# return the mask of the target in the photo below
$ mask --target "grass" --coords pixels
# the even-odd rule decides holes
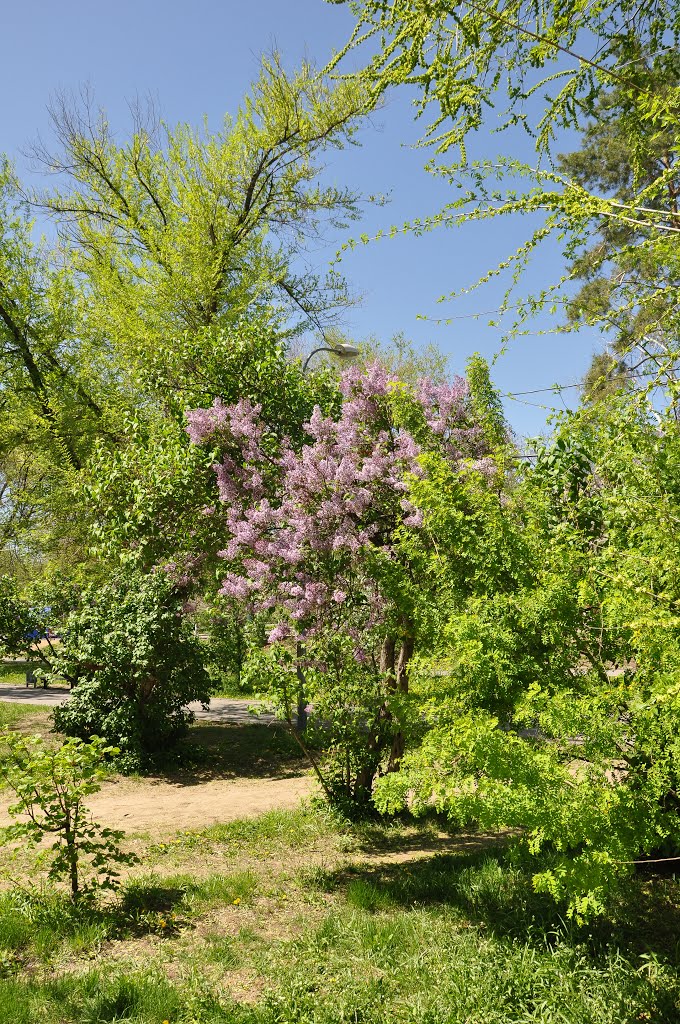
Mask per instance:
[[[529,870],[503,849],[430,855],[429,846],[440,833],[436,821],[418,830],[407,824],[354,826],[325,811],[309,807],[179,835],[185,870],[166,874],[160,870],[129,877],[118,897],[99,909],[73,910],[64,898],[49,890],[35,897],[13,890],[0,898],[0,1024],[46,1020],[67,1024],[221,1024],[350,1024],[633,1024],[640,1021],[675,1024],[680,1017],[680,976],[677,941],[680,918],[680,886],[672,879],[635,878],[607,919],[582,930],[563,921],[549,899],[532,891]],[[234,870],[201,874],[200,850],[207,846],[235,857]],[[278,854],[273,861],[262,856],[266,850]],[[418,835],[426,848],[417,857]]]
[[[188,781],[200,781],[206,777],[281,778],[307,770],[308,765],[295,741],[284,727],[278,724],[266,726],[256,722],[246,725],[214,724],[199,722],[192,727],[183,750],[188,767],[185,773]]]
[[[224,852],[231,856],[249,854],[260,857],[277,852],[291,852],[314,847],[318,843],[328,843],[331,839],[337,840],[340,845],[347,840],[349,833],[345,824],[330,811],[307,805],[293,811],[273,810],[252,819],[243,819],[212,825],[204,829],[183,830],[176,833],[171,841],[155,844],[153,850],[200,850],[204,851],[225,848]]]
[[[5,728],[35,731],[36,729],[48,731],[51,727],[50,715],[53,708],[36,705],[18,703],[0,702],[0,730]]]
[[[220,697],[236,699],[248,699],[256,697],[256,688],[252,685],[238,680],[237,674],[217,673],[211,679],[212,696],[216,697]]]
[[[26,671],[31,665],[35,668],[40,667],[40,663],[36,660],[29,661],[24,659],[18,659],[10,661],[0,661],[0,685],[7,685],[26,686]],[[65,679],[61,685],[67,685]],[[42,682],[40,686],[42,689]]]
[[[96,905],[73,908],[63,893],[47,886],[39,872],[27,872],[22,884],[0,891],[0,1024],[164,1024],[451,1024],[676,1024],[680,1017],[680,886],[673,878],[636,875],[612,902],[607,916],[582,929],[564,919],[549,898],[532,890],[531,871],[506,838],[451,835],[438,819],[349,822],[321,806],[305,805],[294,811],[272,811],[257,818],[168,832],[160,841],[131,837],[143,864],[126,875],[119,892]],[[191,731],[199,777],[285,777],[299,768],[296,750],[284,730],[259,726],[200,726]],[[22,706],[0,705],[13,713]]]
[[[18,661],[12,662],[0,662],[0,685],[25,685],[25,676],[27,663]]]

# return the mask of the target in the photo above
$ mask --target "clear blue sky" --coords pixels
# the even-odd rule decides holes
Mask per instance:
[[[277,48],[290,68],[307,56],[322,64],[345,42],[353,23],[348,9],[318,0],[227,2],[215,0],[122,0],[109,4],[80,0],[33,0],[29,3],[8,3],[3,13],[3,59],[0,65],[0,90],[5,100],[0,111],[0,149],[14,159],[21,175],[28,176],[28,164],[20,151],[39,133],[49,139],[46,105],[56,89],[76,89],[87,81],[122,134],[129,124],[126,100],[151,93],[166,120],[198,123],[206,114],[210,125],[217,128],[225,112],[234,111],[256,73],[260,53]],[[476,350],[491,358],[499,348],[500,330],[486,326],[490,317],[471,318],[470,314],[498,307],[504,289],[496,283],[445,306],[435,304],[438,296],[467,286],[525,239],[526,225],[497,221],[453,231],[440,231],[417,238],[404,237],[359,248],[345,258],[342,267],[354,290],[363,296],[362,304],[348,312],[343,329],[357,338],[372,334],[386,339],[399,330],[419,342],[432,341],[448,354],[453,371],[463,371],[466,358]],[[365,221],[347,233],[373,232],[436,211],[451,194],[423,170],[424,154],[408,147],[419,135],[406,94],[395,96],[361,133],[361,146],[339,154],[329,153],[326,175],[365,194],[390,193],[389,206],[369,209]],[[503,391],[520,391],[579,380],[599,342],[594,332],[579,335],[518,338],[493,368],[494,380]],[[546,411],[531,405],[507,401],[508,418],[521,436],[537,433],[544,427]],[[526,291],[556,279],[562,269],[557,249],[546,249],[527,276]],[[336,234],[314,256],[323,267],[345,238]],[[416,319],[419,314],[462,317],[446,327]],[[524,401],[562,406],[562,400],[553,394],[526,395]],[[503,139],[489,135],[479,140],[479,151],[491,154]],[[576,401],[577,391],[564,392],[564,401]],[[564,149],[572,148],[574,139],[565,139]]]

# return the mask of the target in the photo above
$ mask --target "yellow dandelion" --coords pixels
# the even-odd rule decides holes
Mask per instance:
[[[237,897],[237,898],[233,900],[233,904],[236,905],[240,904],[241,900],[241,899]]]

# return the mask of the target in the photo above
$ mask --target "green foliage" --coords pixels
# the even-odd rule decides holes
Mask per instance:
[[[245,672],[246,664],[251,653],[264,647],[266,643],[266,617],[262,615],[253,615],[247,607],[239,606],[234,602],[216,602],[207,613],[196,618],[197,624],[202,624],[208,631],[205,647],[206,666],[216,691],[231,690],[231,695],[253,694],[260,691],[262,683],[254,674]]]
[[[93,110],[92,97],[86,94],[77,103],[62,95],[51,108],[59,152],[38,151],[37,156],[69,178],[71,185],[38,198],[63,226],[72,244],[74,263],[87,280],[94,300],[88,313],[88,328],[101,338],[113,339],[126,369],[155,390],[155,367],[160,359],[164,368],[158,385],[165,396],[179,366],[200,379],[201,367],[189,364],[188,353],[174,352],[177,338],[196,336],[209,325],[226,326],[261,311],[290,329],[323,323],[331,310],[347,301],[345,284],[336,274],[325,279],[295,269],[306,242],[315,237],[325,222],[339,223],[357,216],[357,197],[350,189],[320,184],[320,156],[327,147],[342,148],[351,141],[368,109],[365,90],[355,79],[332,85],[307,62],[295,73],[287,74],[278,55],[263,59],[259,76],[235,116],[226,116],[221,130],[196,129],[184,123],[172,128],[157,118],[153,110],[134,110],[134,130],[124,143],[118,143],[104,113]]]
[[[429,6],[398,0],[386,6],[378,0],[330,0],[349,4],[358,22],[348,46],[332,62],[336,66],[346,52],[379,39],[381,43],[369,57],[362,75],[375,97],[383,95],[398,84],[417,88],[415,102],[421,117],[433,112],[424,138],[444,152],[454,146],[464,147],[467,136],[483,125],[488,109],[499,109],[501,129],[519,124],[536,133],[538,147],[545,150],[559,129],[577,125],[583,107],[601,92],[602,82],[622,82],[634,94],[645,74],[633,60],[639,58],[641,37],[653,53],[678,35],[679,27],[674,6],[661,0],[640,11],[632,0],[606,0],[586,5],[577,0],[569,0],[558,8],[545,2],[528,6],[520,0],[512,0],[501,9],[471,5],[460,11],[452,2]],[[590,60],[584,51],[587,40],[599,39],[596,60]],[[543,103],[525,108],[522,103],[538,92]],[[648,116],[660,112],[650,96]],[[527,76],[529,67],[544,75]],[[562,62],[564,53],[572,59]]]
[[[376,362],[386,367],[389,372],[405,383],[414,386],[420,378],[426,377],[436,383],[443,383],[448,379],[447,368],[448,358],[433,344],[418,346],[402,332],[398,332],[387,342],[372,336],[359,342],[360,359],[366,366]]]
[[[606,218],[598,222],[595,240],[589,237],[571,259],[571,274],[581,285],[568,301],[566,311],[571,324],[599,323],[610,339],[607,350],[596,356],[585,379],[586,394],[602,396],[622,386],[638,385],[639,371],[656,373],[664,380],[674,375],[674,265],[660,260],[655,253],[655,244],[634,217],[619,222]],[[644,189],[646,213],[677,227],[677,123],[672,121],[659,128],[640,119],[640,112],[630,89],[617,85],[598,94],[590,111],[591,117],[583,127],[580,149],[558,157],[560,170],[582,185],[622,204],[634,204],[636,193]],[[680,82],[680,63],[673,47],[655,54],[641,51],[635,65],[637,78],[649,93],[668,102]],[[635,291],[640,298],[633,304],[628,300]]]
[[[100,735],[119,746],[123,762],[129,767],[169,751],[185,733],[194,716],[185,706],[191,701],[209,701],[209,681],[203,665],[200,642],[193,636],[183,616],[181,582],[172,581],[169,570],[146,574],[131,570],[117,575],[108,583],[84,593],[81,608],[69,617],[64,631],[63,644],[52,664],[52,674],[78,680],[69,701],[54,710],[55,728],[68,735],[88,739],[92,735]]]
[[[72,902],[91,897],[97,890],[114,888],[118,883],[118,865],[135,863],[136,857],[120,849],[123,833],[100,826],[89,817],[85,800],[100,789],[100,783],[107,775],[106,759],[119,752],[94,735],[88,744],[73,738],[54,749],[47,746],[39,735],[28,738],[6,730],[0,737],[3,747],[0,757],[0,778],[14,792],[15,800],[9,807],[10,815],[24,819],[2,830],[4,842],[22,841],[32,847],[53,839],[52,845],[47,852],[50,863],[48,879],[67,881]],[[84,874],[91,876],[85,881]]]
[[[505,217],[532,215],[536,227],[515,251],[495,259],[473,288],[501,275],[508,287],[493,327],[509,309],[516,310],[515,322],[505,337],[515,336],[538,311],[566,305],[569,329],[586,322],[615,332],[618,356],[638,350],[654,374],[666,381],[676,360],[677,316],[677,114],[680,103],[676,47],[680,27],[674,3],[659,0],[640,9],[630,0],[585,4],[575,0],[559,5],[512,0],[502,5],[415,4],[402,0],[386,5],[378,0],[348,0],[357,22],[348,45],[330,63],[335,69],[348,53],[367,54],[361,76],[374,99],[406,86],[425,125],[419,144],[435,151],[426,169],[450,184],[457,194],[439,212],[379,231],[376,238]],[[511,303],[510,295],[530,260],[548,237],[561,244],[569,269],[560,281],[545,284],[538,293]],[[470,137],[485,128],[501,136],[499,151],[483,160],[469,161],[466,148]],[[580,152],[559,160],[555,148],[564,129],[585,130],[585,146]],[[513,156],[517,136],[523,130],[534,139],[538,163],[534,166]],[[574,277],[585,284],[576,297],[565,284]],[[449,154],[457,147],[461,158],[450,162]],[[462,292],[455,291],[438,299],[443,303]]]
[[[501,397],[491,382],[488,363],[477,352],[467,361],[466,376],[470,390],[471,405],[475,419],[482,427],[489,451],[500,454],[508,447],[509,429],[505,418]]]
[[[227,402],[247,398],[261,406],[261,415],[274,435],[292,437],[299,445],[303,437],[302,426],[317,405],[329,412],[339,403],[336,382],[328,372],[304,375],[299,364],[289,360],[284,343],[269,324],[255,319],[185,337],[166,356],[157,352],[156,381],[167,372],[167,406],[173,410],[172,418],[135,414],[124,415],[120,427],[126,442],[114,449],[103,440],[95,445],[86,471],[80,477],[76,494],[89,530],[91,551],[114,567],[128,563],[148,571],[154,566],[173,559],[180,564],[200,551],[202,558],[201,571],[208,596],[215,585],[216,553],[222,545],[222,517],[212,466],[218,454],[209,446],[201,447],[188,443],[184,414],[190,400],[210,404],[216,399]],[[179,364],[185,358],[195,367],[195,375],[188,376]],[[171,356],[177,359],[177,378],[171,366]]]
[[[680,818],[677,797],[679,756],[676,733],[680,655],[677,531],[680,453],[680,434],[671,414],[661,418],[633,394],[564,418],[553,437],[509,494],[476,496],[470,484],[461,510],[461,486],[439,475],[434,486],[420,480],[415,487],[438,547],[428,572],[438,581],[432,659],[421,658],[417,674],[418,707],[430,724],[420,745],[407,751],[399,774],[380,779],[375,797],[379,810],[444,811],[453,823],[520,827],[533,857],[550,850],[554,861],[535,870],[536,889],[552,894],[577,919],[600,913],[639,858],[668,856],[680,850]],[[469,558],[479,568],[470,587],[464,569]]]
[[[42,635],[45,629],[44,622],[38,611],[29,607],[19,596],[16,581],[8,576],[1,576],[0,581],[0,651],[4,656],[22,654],[31,647],[33,634]]]
[[[0,570],[35,578],[54,562],[68,571],[89,559],[93,503],[103,499],[94,539],[110,549],[125,527],[125,554],[134,540],[129,524],[138,523],[142,550],[150,531],[179,526],[172,502],[185,497],[186,454],[169,426],[181,433],[184,409],[222,396],[234,400],[247,395],[263,403],[263,413],[294,435],[316,401],[332,404],[332,384],[322,374],[304,381],[300,368],[286,358],[287,338],[303,329],[321,330],[351,298],[340,274],[303,270],[300,256],[328,222],[337,225],[358,217],[358,197],[351,189],[319,183],[324,149],[351,144],[367,109],[365,89],[355,80],[333,85],[308,64],[289,76],[276,55],[263,61],[260,76],[238,112],[217,131],[165,125],[150,111],[134,110],[131,134],[119,141],[85,89],[77,101],[60,96],[51,109],[57,153],[49,154],[38,144],[33,156],[63,173],[55,193],[31,196],[32,205],[55,216],[58,242],[36,241],[26,211],[26,195],[7,161],[0,161],[0,372],[4,394],[0,418]],[[136,501],[124,524],[111,510],[122,474]],[[152,470],[144,430],[163,448],[163,467]],[[163,554],[169,558],[180,546],[170,537]]]
[[[391,678],[357,661],[352,640],[348,635],[324,630],[293,651],[282,644],[272,644],[265,648],[251,649],[243,674],[244,681],[260,688],[259,692],[271,702],[294,736],[311,764],[331,806],[349,815],[365,813],[370,799],[373,780],[394,738],[404,725],[403,698],[396,693]],[[312,713],[303,732],[299,717],[301,710],[306,719],[308,707]]]

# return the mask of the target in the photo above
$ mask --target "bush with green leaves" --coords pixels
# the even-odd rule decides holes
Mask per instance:
[[[118,866],[137,862],[135,855],[121,850],[120,843],[125,833],[102,827],[91,818],[85,805],[86,798],[97,792],[108,771],[106,760],[119,752],[95,735],[88,744],[73,738],[53,750],[38,734],[27,738],[16,732],[6,731],[0,735],[0,777],[17,798],[9,807],[10,815],[22,818],[1,831],[4,842],[22,842],[34,847],[53,839],[52,845],[45,853],[51,861],[48,876],[52,880],[67,881],[73,903],[94,895],[99,889],[113,889],[118,882]]]
[[[680,430],[671,410],[665,415],[635,396],[621,395],[603,405],[563,417],[533,466],[516,478],[512,493],[487,496],[486,543],[482,548],[456,512],[455,492],[442,475],[436,488],[427,479],[413,484],[426,526],[437,538],[437,555],[422,572],[423,604],[433,592],[427,581],[438,579],[439,624],[434,661],[421,660],[414,696],[429,727],[421,745],[406,752],[400,774],[379,779],[374,797],[382,812],[441,810],[453,824],[519,828],[529,853],[536,857],[535,888],[548,892],[578,919],[603,912],[609,898],[641,859],[675,857],[680,851],[680,744],[676,730],[680,708],[680,546],[677,527],[680,517]],[[461,562],[474,551],[478,588],[467,595],[458,584]]]
[[[54,722],[58,731],[87,740],[97,734],[120,748],[123,765],[139,766],[170,749],[185,735],[194,715],[186,706],[195,700],[207,704],[210,697],[209,680],[203,664],[203,651],[183,613],[183,578],[177,580],[172,567],[146,574],[129,570],[116,576],[105,585],[84,593],[81,608],[70,615],[63,634],[63,645],[52,665],[52,675],[78,679],[70,699],[54,711]]]
[[[329,803],[348,817],[365,814],[370,808],[371,788],[395,733],[404,726],[403,706],[409,696],[394,692],[384,674],[358,663],[354,657],[351,637],[328,630],[292,650],[284,644],[276,643],[263,648],[251,648],[244,670],[244,682],[269,700],[309,761]]]

